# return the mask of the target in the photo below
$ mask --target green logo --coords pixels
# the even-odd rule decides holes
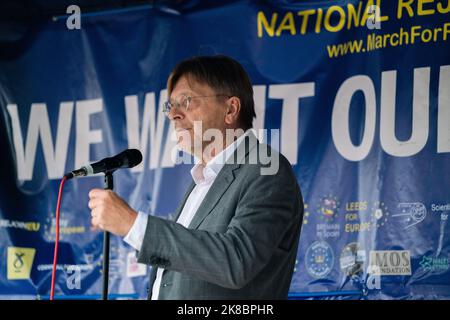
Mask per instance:
[[[423,256],[423,257],[420,263],[419,263],[422,267],[424,271],[435,272],[440,272],[448,270],[450,265],[449,260],[449,258],[441,257],[442,258],[435,257],[431,257]]]

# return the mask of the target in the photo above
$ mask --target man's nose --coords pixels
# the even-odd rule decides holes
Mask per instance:
[[[180,110],[179,109],[181,108],[172,107],[174,108],[171,108],[168,114],[168,116],[169,120],[173,121],[176,120],[180,120],[184,118],[184,113]]]

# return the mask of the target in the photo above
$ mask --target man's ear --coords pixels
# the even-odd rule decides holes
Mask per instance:
[[[241,103],[239,98],[235,96],[233,96],[228,99],[227,103],[227,107],[225,117],[225,123],[231,125],[236,124],[238,121],[239,116],[241,108]]]

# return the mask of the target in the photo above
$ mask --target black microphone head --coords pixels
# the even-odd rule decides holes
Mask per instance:
[[[122,163],[122,168],[131,168],[139,164],[142,160],[142,156],[141,152],[137,149],[127,149],[116,156],[115,158],[119,158]]]

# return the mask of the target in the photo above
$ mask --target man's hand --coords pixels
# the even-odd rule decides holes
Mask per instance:
[[[128,204],[115,193],[110,190],[96,189],[92,189],[89,193],[90,200],[88,206],[91,210],[92,219],[91,220],[94,229],[101,229],[123,237],[127,235],[137,217],[137,212],[132,209]]]

